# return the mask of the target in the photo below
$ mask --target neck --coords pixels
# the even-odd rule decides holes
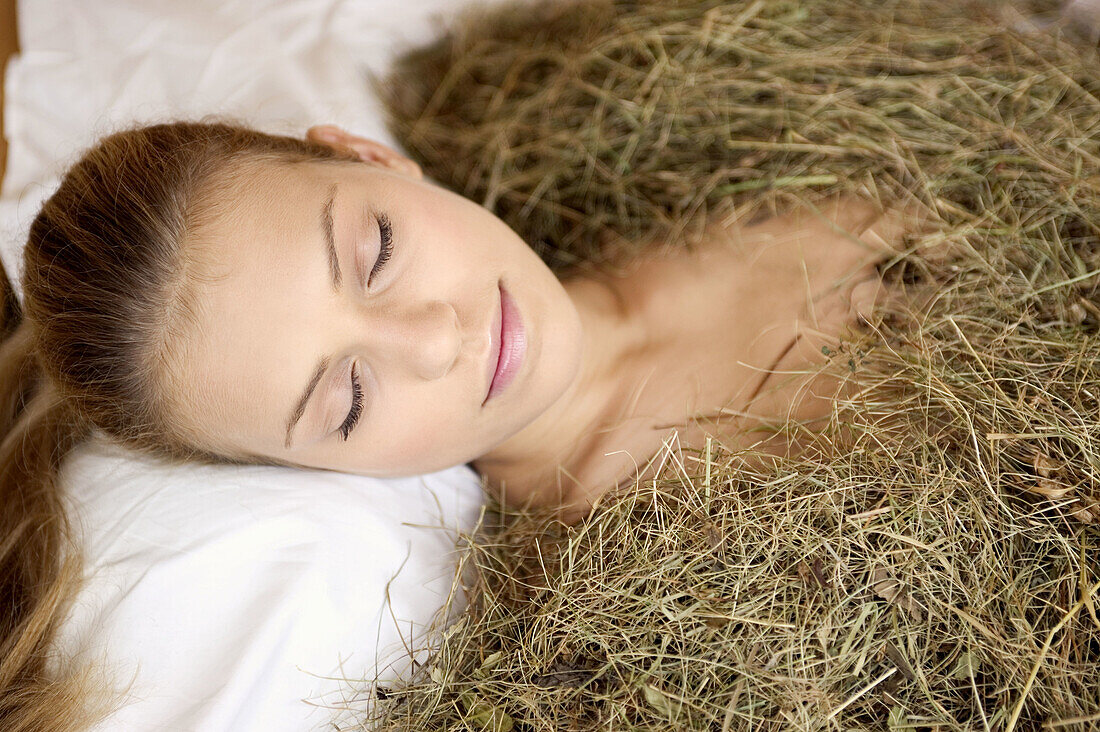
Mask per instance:
[[[630,381],[624,378],[623,369],[632,354],[645,342],[644,328],[628,307],[619,289],[611,279],[601,275],[574,278],[562,283],[580,315],[583,335],[581,363],[578,373],[566,391],[553,405],[527,426],[473,463],[474,468],[493,484],[504,482],[507,493],[521,503],[524,495],[554,480],[561,489],[559,470],[569,472],[571,465],[589,449],[610,414],[622,405],[623,386]]]

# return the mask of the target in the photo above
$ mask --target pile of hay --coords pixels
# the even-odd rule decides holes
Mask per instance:
[[[469,606],[407,687],[386,689],[366,727],[409,730],[1085,729],[1100,724],[1100,199],[1100,62],[1054,34],[1008,30],[1004,14],[990,4],[952,0],[779,0],[586,2],[560,9],[504,9],[474,14],[440,44],[410,57],[386,83],[396,131],[430,176],[488,206],[531,242],[563,274],[588,266],[616,267],[650,240],[687,247],[707,215],[751,216],[848,190],[891,205],[920,203],[937,223],[885,268],[885,276],[931,295],[919,314],[896,304],[838,352],[825,369],[858,372],[865,391],[838,405],[834,420],[856,432],[855,449],[826,458],[801,457],[749,468],[718,444],[690,451],[670,441],[659,478],[607,497],[588,520],[573,528],[493,504],[486,526],[469,540],[464,557]]]

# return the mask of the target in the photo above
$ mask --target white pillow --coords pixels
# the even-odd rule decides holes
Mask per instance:
[[[66,463],[63,480],[83,536],[89,580],[61,637],[60,651],[105,663],[121,686],[133,682],[126,704],[100,730],[302,730],[329,722],[329,714],[300,700],[332,704],[346,686],[326,676],[401,677],[410,662],[386,665],[413,643],[445,602],[455,572],[455,532],[473,530],[483,499],[478,475],[466,465],[404,480],[382,480],[323,472],[274,468],[161,464],[97,440],[80,448]],[[28,224],[71,160],[98,137],[123,125],[216,113],[232,115],[268,131],[301,135],[313,123],[332,122],[391,143],[364,72],[380,72],[396,50],[430,40],[436,30],[432,17],[465,5],[460,0],[115,0],[24,0],[17,5],[22,53],[8,64],[5,82],[5,120],[10,147],[6,173],[0,193],[0,254],[8,274],[18,280]]]
[[[131,684],[122,706],[98,730],[202,730],[295,732],[333,723],[335,707],[377,675],[383,682],[408,676],[413,660],[405,648],[422,648],[434,639],[424,630],[443,609],[455,583],[458,535],[476,525],[483,502],[477,474],[467,465],[406,479],[375,479],[339,473],[258,466],[179,466],[140,456],[98,439],[83,445],[66,461],[63,474],[86,559],[86,581],[60,639],[60,650],[76,662],[91,661],[105,671],[117,690]],[[450,616],[439,618],[438,630],[454,619],[465,603],[459,588]],[[348,709],[352,714],[370,709],[366,693]]]

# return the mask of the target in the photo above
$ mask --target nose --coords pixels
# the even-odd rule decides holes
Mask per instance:
[[[373,358],[392,361],[394,366],[425,380],[437,379],[449,373],[460,353],[462,344],[460,323],[455,309],[448,302],[434,300],[417,303],[370,316],[365,324]]]

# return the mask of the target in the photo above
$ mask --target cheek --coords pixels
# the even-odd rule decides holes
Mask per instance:
[[[528,268],[531,256],[541,264],[534,252],[501,220],[486,209],[467,199],[445,192],[434,192],[423,204],[426,210],[436,212],[431,216],[418,216],[414,222],[417,227],[423,227],[425,239],[420,240],[431,246],[434,254],[453,259],[466,268],[487,269],[521,265]]]
[[[375,401],[376,411],[358,428],[349,441],[334,440],[318,453],[318,461],[326,465],[377,476],[398,477],[432,472],[468,462],[488,451],[481,443],[490,438],[482,434],[488,425],[481,422],[466,400],[452,388],[425,389],[421,386],[404,385],[389,390]]]

